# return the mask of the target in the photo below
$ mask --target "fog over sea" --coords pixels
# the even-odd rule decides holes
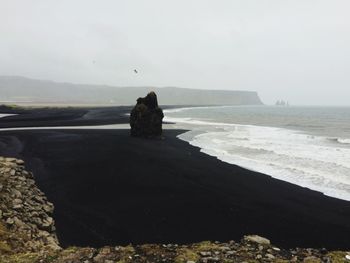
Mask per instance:
[[[183,128],[191,130],[178,136],[192,145],[200,147],[203,152],[216,157],[222,161],[241,166],[256,171],[267,174],[275,178],[315,190],[330,196],[350,201],[350,107],[313,107],[251,106],[220,106],[216,107],[203,107],[165,110],[165,121],[176,122],[177,128]]]

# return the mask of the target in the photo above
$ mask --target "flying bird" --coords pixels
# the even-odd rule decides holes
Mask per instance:
[[[134,68],[134,73],[137,74],[139,72],[135,69]]]

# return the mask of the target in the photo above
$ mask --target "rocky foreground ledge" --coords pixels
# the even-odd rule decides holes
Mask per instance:
[[[0,263],[44,263],[48,262],[65,263],[101,263],[154,262],[194,263],[201,262],[205,263],[216,262],[244,262],[248,263],[257,262],[307,262],[311,263],[322,262],[350,262],[350,252],[340,251],[328,251],[324,249],[299,248],[285,250],[272,245],[268,239],[254,235],[246,236],[239,242],[232,241],[225,243],[207,241],[199,243],[186,245],[168,244],[149,244],[134,246],[130,245],[125,247],[118,246],[114,247],[92,248],[81,248],[73,247],[64,249],[60,247],[56,236],[54,222],[52,215],[54,207],[36,185],[32,174],[24,169],[24,161],[13,158],[6,158],[0,157]]]
[[[40,191],[36,185],[32,174],[24,169],[24,161],[13,158],[6,158],[0,157],[0,253],[12,252],[37,251],[44,249],[56,250],[60,249],[55,232],[54,220],[51,216],[54,208],[52,203],[48,201],[43,192]]]

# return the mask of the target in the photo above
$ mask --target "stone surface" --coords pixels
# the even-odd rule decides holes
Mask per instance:
[[[52,217],[53,209],[53,204],[48,201],[43,192],[38,189],[32,177],[31,173],[25,171],[24,161],[13,158],[1,158],[0,163],[0,224],[1,228],[1,221],[7,227],[10,234],[5,242],[15,251],[39,251],[46,247],[51,250],[60,249],[55,232],[54,221]]]
[[[275,259],[275,255],[274,257],[273,255],[268,253],[267,255],[266,253],[266,258],[271,259]]]
[[[270,245],[270,240],[267,239],[259,236],[257,235],[249,235],[244,237],[244,241],[256,243],[262,245]]]

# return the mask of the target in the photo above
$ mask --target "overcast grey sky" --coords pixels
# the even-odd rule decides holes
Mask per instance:
[[[121,86],[147,85],[210,89],[256,90],[265,103],[273,103],[278,99],[288,100],[293,104],[307,104],[350,105],[350,0],[344,0],[141,0],[0,0],[0,75],[18,75],[35,78],[78,83],[105,84]],[[139,70],[139,75],[132,72],[135,68]]]

